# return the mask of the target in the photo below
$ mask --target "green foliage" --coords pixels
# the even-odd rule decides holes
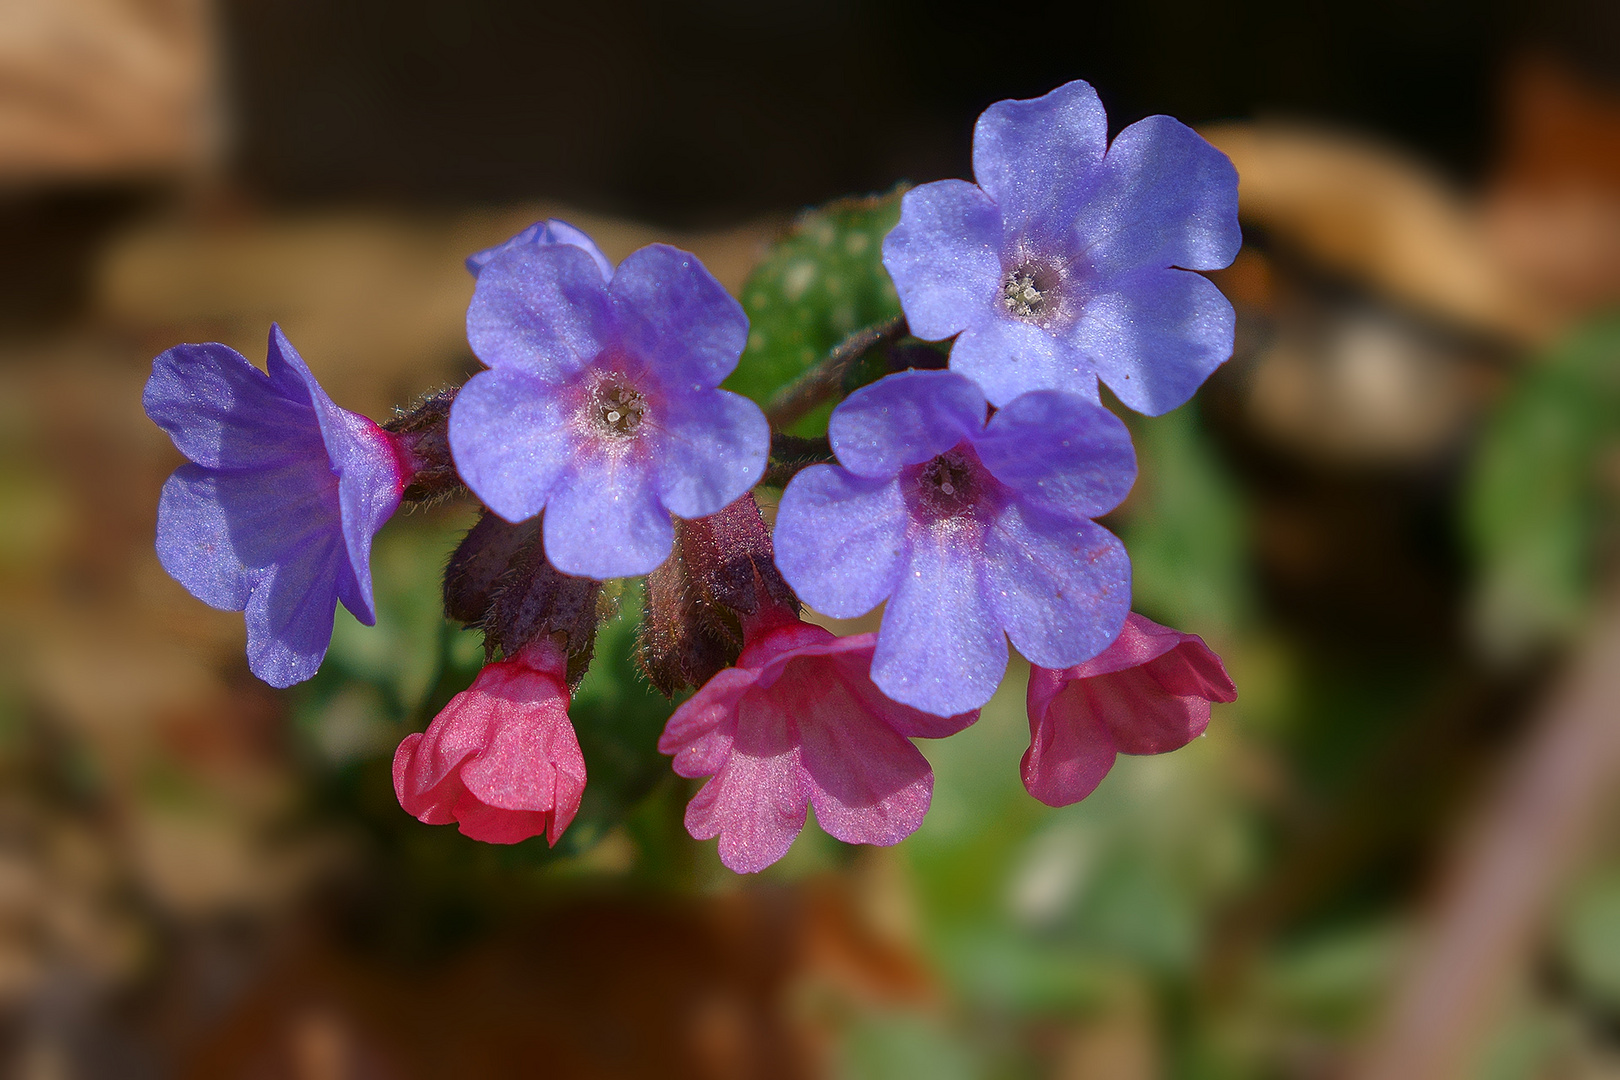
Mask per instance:
[[[657,751],[657,741],[674,706],[642,678],[634,662],[635,628],[641,614],[640,583],[629,583],[621,595],[620,611],[600,628],[592,665],[573,696],[570,712],[585,760],[588,780],[578,817],[559,843],[571,852],[587,849],[618,823],[669,773],[669,759]]]
[[[1480,562],[1478,617],[1485,642],[1510,657],[1570,635],[1588,614],[1599,538],[1607,525],[1603,471],[1620,436],[1620,317],[1588,325],[1529,367],[1484,434],[1468,485],[1466,528]]]
[[[1251,613],[1245,510],[1236,486],[1201,426],[1195,402],[1151,420],[1130,416],[1140,475],[1126,509],[1120,533],[1133,561],[1133,608],[1160,621],[1197,632],[1243,625]]]
[[[926,1077],[932,1080],[966,1080],[980,1074],[971,1056],[956,1034],[933,1018],[903,1012],[874,1012],[858,1016],[844,1036],[837,1075],[850,1080],[893,1080],[904,1077]]]
[[[1558,950],[1562,961],[1583,994],[1614,1014],[1620,1015],[1620,867],[1611,867],[1607,872],[1583,883],[1575,892],[1565,909],[1557,930]]]
[[[742,303],[751,323],[748,342],[736,372],[724,383],[726,388],[748,396],[762,406],[855,330],[894,318],[901,313],[895,288],[881,262],[881,241],[898,221],[901,188],[882,196],[842,200],[804,212],[750,276],[742,291]],[[829,409],[823,408],[792,427],[796,434],[814,434],[824,429]]]

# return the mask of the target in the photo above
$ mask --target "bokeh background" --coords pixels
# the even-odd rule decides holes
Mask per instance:
[[[485,0],[0,0],[0,1068],[17,1077],[618,1077],[1591,1078],[1620,1076],[1620,599],[1614,588],[1620,443],[1620,8],[1602,0],[968,5],[627,0],[612,6]],[[1022,792],[1022,670],[967,733],[925,747],[938,775],[933,809],[919,833],[894,849],[850,849],[810,828],[785,860],[755,880],[733,877],[678,825],[690,789],[652,748],[668,709],[627,663],[637,592],[627,587],[573,711],[592,772],[586,808],[561,845],[481,846],[403,815],[387,783],[392,748],[475,670],[479,644],[438,614],[437,573],[470,514],[458,505],[401,517],[378,538],[379,627],[340,617],[327,665],[311,684],[277,694],[247,674],[240,616],[210,611],[164,575],[151,549],[158,487],[180,458],[137,404],[152,355],[179,341],[222,340],[257,358],[276,318],[338,402],[376,417],[477,367],[464,341],[465,255],[550,214],[586,227],[615,259],[656,238],[689,247],[735,292],[805,205],[969,172],[970,125],[992,100],[1037,95],[1075,76],[1095,82],[1116,128],[1158,111],[1195,123],[1239,165],[1246,249],[1217,280],[1239,310],[1238,352],[1188,407],[1134,426],[1144,473],[1113,525],[1132,549],[1138,609],[1210,640],[1241,688],[1198,743],[1163,758],[1125,759],[1082,805],[1052,811]]]

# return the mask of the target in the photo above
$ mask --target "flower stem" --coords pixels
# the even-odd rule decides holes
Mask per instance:
[[[845,377],[858,361],[876,346],[896,343],[909,332],[903,315],[855,331],[838,344],[821,360],[796,379],[774,395],[764,411],[773,429],[782,429],[843,392]]]

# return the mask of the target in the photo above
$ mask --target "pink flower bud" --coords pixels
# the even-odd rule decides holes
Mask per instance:
[[[393,764],[394,789],[402,807],[426,824],[458,823],[462,834],[490,843],[513,843],[543,833],[553,846],[578,810],[586,779],[583,757],[567,712],[570,699],[565,680],[566,657],[561,647],[542,637],[508,660],[486,665],[468,689],[455,696],[424,732],[410,735],[399,746]]]
[[[1204,732],[1210,718],[1211,702],[1236,700],[1236,690],[1217,655],[1196,635],[1184,634],[1131,613],[1116,641],[1094,659],[1061,671],[1033,666],[1026,695],[1032,742],[1022,761],[1023,784],[1036,799],[1053,806],[1069,805],[1088,796],[1110,770],[1118,753],[1155,754],[1177,749]]]

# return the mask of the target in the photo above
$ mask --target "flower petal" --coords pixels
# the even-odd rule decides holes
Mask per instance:
[[[801,629],[821,631],[795,645],[787,656],[766,663],[760,673],[760,685],[768,685],[789,665],[802,659],[816,657],[833,666],[835,676],[854,697],[856,706],[906,737],[943,738],[963,730],[978,718],[977,710],[946,717],[937,716],[894,701],[879,692],[870,679],[870,669],[878,635],[869,633],[839,637],[811,624],[800,624]],[[750,651],[746,649],[738,663],[750,662]]]
[[[782,494],[774,535],[777,566],[799,597],[815,609],[836,618],[854,618],[875,608],[894,588],[905,532],[907,512],[896,481],[864,479],[832,465],[816,465],[799,472]]]
[[[486,665],[468,689],[454,696],[423,733],[407,737],[398,748],[393,764],[394,788],[402,807],[430,825],[458,822],[464,835],[490,843],[513,843],[544,832],[553,845],[576,813],[585,783],[585,765],[567,713],[568,695],[563,679],[565,660],[562,651],[546,640],[526,648],[512,659]]]
[[[1122,130],[1110,145],[1102,166],[1099,188],[1080,220],[1079,230],[1086,257],[1094,271],[1106,279],[1142,267],[1160,268],[1174,266],[1192,270],[1215,270],[1231,264],[1243,242],[1238,219],[1238,175],[1229,158],[1187,126],[1167,116],[1151,116]]]
[[[331,471],[338,475],[342,530],[353,575],[340,576],[339,593],[350,610],[365,626],[375,623],[370,557],[373,536],[397,509],[406,480],[388,435],[370,419],[336,407],[277,324],[272,325],[268,348],[268,366],[273,375],[284,368],[296,375],[313,406]]]
[[[736,367],[747,340],[749,322],[742,308],[693,254],[662,244],[652,244],[635,251],[618,266],[609,291],[618,309],[625,347],[646,363],[665,386],[679,393],[717,387]]]
[[[903,195],[900,222],[883,240],[882,261],[894,282],[911,333],[925,340],[941,340],[963,331],[977,314],[990,313],[997,299],[1003,269],[1001,261],[1002,225],[999,208],[978,186],[959,180],[946,180],[920,186]]]
[[[1077,323],[1068,333],[1068,342],[1091,358],[1099,376],[1126,406],[1150,416],[1160,415],[1186,402],[1207,377],[1232,354],[1235,319],[1232,305],[1211,281],[1193,272],[1174,269],[1148,269],[1108,281],[1105,290],[1089,298]]]
[[[271,466],[323,453],[318,426],[307,397],[291,398],[277,391],[270,378],[239,353],[220,343],[178,345],[155,358],[152,373],[144,388],[142,402],[147,415],[170,435],[180,453],[199,465],[214,468],[245,468]]]
[[[570,470],[558,481],[551,494],[542,525],[546,557],[562,573],[604,580],[650,573],[670,555],[674,532],[669,513],[659,500],[647,464],[628,455],[587,445],[578,450]]]
[[[974,127],[973,164],[977,182],[1000,207],[1006,235],[1050,242],[1067,237],[1080,204],[1096,183],[1106,147],[1107,124],[1105,111],[1093,87],[1076,79],[1036,99],[1000,101],[986,109]]]
[[[981,707],[992,696],[1004,673],[1008,656],[1005,636],[984,596],[980,578],[980,554],[975,545],[964,544],[952,529],[926,530],[911,538],[911,548],[881,622],[872,668],[872,681],[893,700],[941,716],[953,716]]]
[[[479,273],[467,316],[468,339],[474,353],[489,367],[513,367],[551,381],[560,381],[594,359],[613,337],[613,306],[595,261],[589,253],[571,244],[527,245],[511,247],[494,255]]]
[[[654,475],[659,497],[669,511],[683,518],[699,518],[714,514],[750,490],[762,477],[769,453],[771,429],[758,405],[743,396],[722,390],[704,390],[671,398],[665,404],[666,413],[659,425]]]
[[[757,683],[757,673],[734,667],[721,670],[672,713],[658,742],[658,752],[675,757],[671,768],[678,775],[690,778],[713,775],[721,769],[727,756],[732,752],[735,730],[734,718],[741,696]]]
[[[231,519],[217,492],[219,472],[190,464],[181,466],[165,481],[158,506],[156,552],[165,570],[199,600],[220,610],[242,610],[246,606],[255,578],[234,545]],[[262,560],[255,559],[255,567],[263,565]]]
[[[1129,433],[1123,423],[1106,408],[1078,396],[1056,391],[1037,391],[1018,396],[997,412],[974,447],[981,461],[996,478],[1013,489],[1022,501],[1068,519],[1097,517],[1114,509],[1128,494],[1136,476],[1136,461]]]
[[[1237,693],[1218,656],[1196,635],[1181,633],[1132,612],[1113,644],[1093,659],[1061,673],[1065,680],[1082,683],[1090,707],[1108,726],[1119,751],[1134,754],[1160,753],[1183,746],[1208,726],[1211,701],[1234,701]]]
[[[1038,390],[1064,390],[1094,401],[1098,400],[1095,362],[1088,354],[1041,328],[1000,314],[973,324],[954,341],[950,355],[950,370],[974,380],[990,403],[1000,408],[1023,393]]]
[[[1053,807],[1076,803],[1091,794],[1110,770],[1117,756],[1110,732],[1079,694],[1079,683],[1064,684],[1059,673],[1038,667],[1032,669],[1028,692],[1028,702],[1031,743],[1022,760],[1021,775],[1027,790],[1037,799]]]
[[[489,696],[490,738],[476,757],[460,771],[468,792],[483,805],[502,814],[506,821],[489,814],[480,835],[472,830],[464,816],[461,830],[473,838],[494,842],[514,842],[540,831],[534,826],[543,824],[549,843],[554,844],[576,814],[586,782],[586,768],[573,726],[567,716],[567,696],[554,680],[538,676],[511,679],[498,696]],[[513,811],[546,816],[547,822],[509,821]],[[497,839],[491,834],[496,831],[512,839]],[[522,831],[510,827],[521,823]]]
[[[572,460],[573,436],[558,398],[558,388],[522,370],[500,369],[477,373],[461,388],[451,408],[448,435],[457,470],[469,487],[490,509],[510,522],[520,522],[540,512]]]
[[[781,859],[805,824],[810,790],[800,762],[800,750],[789,720],[767,696],[756,692],[745,695],[739,704],[735,745],[725,764],[691,801],[684,818],[689,833],[697,840],[719,837],[719,853],[722,863],[737,873],[755,873]]]
[[[983,431],[986,413],[984,395],[971,379],[952,371],[914,370],[889,375],[854,392],[834,410],[829,422],[829,439],[841,465],[856,476],[875,478],[892,477],[905,467],[927,461],[966,440],[975,438]]]
[[[1123,546],[1111,533],[1089,521],[1077,522],[1052,515],[1013,500],[999,512],[984,542],[984,578],[997,625],[1005,628],[1015,647],[1034,664],[1055,668],[1066,668],[1100,653],[1117,637],[1130,607],[1130,562]]]
[[[824,664],[796,663],[770,691],[778,701],[790,702],[801,745],[801,759],[808,777],[809,796],[822,829],[844,842],[892,845],[917,830],[929,806],[933,780],[930,765],[910,741],[883,722],[883,714],[869,711],[866,700],[838,678],[828,678]]]
[[[253,674],[273,687],[284,688],[314,676],[331,642],[339,576],[349,572],[346,552],[339,533],[322,531],[312,535],[308,542],[290,548],[257,577],[245,609],[248,664]]]
[[[487,263],[498,254],[512,247],[526,245],[545,246],[555,244],[567,244],[585,251],[597,266],[604,283],[610,281],[613,274],[613,265],[597,247],[587,234],[575,227],[558,219],[549,219],[531,225],[503,243],[480,251],[465,259],[466,268],[476,277]]]

